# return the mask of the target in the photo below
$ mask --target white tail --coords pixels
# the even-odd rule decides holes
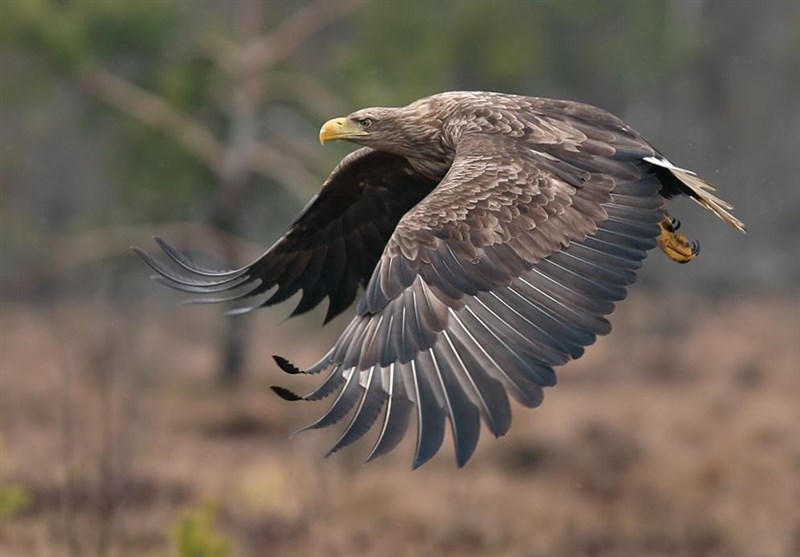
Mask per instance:
[[[712,193],[716,188],[711,184],[697,177],[695,173],[675,166],[665,159],[654,157],[645,157],[643,160],[660,167],[668,169],[671,173],[693,193],[690,197],[699,204],[739,231],[746,232],[745,224],[728,212],[734,208],[731,204],[721,199]]]

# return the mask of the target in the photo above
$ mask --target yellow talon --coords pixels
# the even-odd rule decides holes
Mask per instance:
[[[662,251],[671,259],[679,263],[684,264],[696,258],[700,251],[700,247],[698,241],[691,242],[683,235],[675,232],[680,226],[680,222],[676,219],[667,215],[665,219],[660,223],[661,228],[661,232],[658,239],[658,244]]]

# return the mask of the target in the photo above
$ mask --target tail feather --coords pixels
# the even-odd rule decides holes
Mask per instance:
[[[712,184],[698,177],[693,172],[675,166],[665,159],[647,156],[646,161],[666,169],[688,189],[688,195],[696,202],[739,231],[746,232],[745,224],[730,213],[733,208],[731,204],[713,194],[716,189]]]
[[[694,195],[689,196],[699,204],[709,210],[731,226],[742,232],[746,232],[746,228],[743,222],[738,219],[729,212],[734,206],[711,193],[715,189],[712,185],[696,176],[681,170],[675,169],[671,169],[672,174],[682,182]]]

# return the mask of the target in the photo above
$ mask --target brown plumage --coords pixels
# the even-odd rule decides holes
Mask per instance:
[[[438,452],[449,420],[459,467],[470,458],[478,441],[481,417],[493,436],[503,436],[512,424],[508,393],[528,408],[540,405],[544,388],[556,384],[553,368],[579,356],[596,337],[611,331],[607,317],[626,293],[646,255],[664,233],[665,199],[678,194],[688,195],[738,229],[745,227],[727,211],[732,207],[710,193],[713,188],[688,171],[675,167],[626,124],[604,110],[573,102],[481,92],[451,92],[424,98],[402,108],[370,108],[324,124],[320,140],[345,139],[365,146],[344,158],[282,238],[251,264],[232,271],[202,269],[161,240],[156,240],[179,271],[139,252],[157,272],[157,280],[180,290],[207,295],[200,302],[240,301],[263,294],[269,297],[234,313],[279,303],[302,290],[297,315],[329,298],[326,322],[354,302],[360,285],[365,289],[355,316],[331,350],[312,368],[302,371],[278,356],[275,362],[288,373],[329,373],[323,384],[303,398],[279,387],[275,391],[286,399],[317,400],[337,393],[327,413],[306,429],[329,427],[356,409],[331,453],[359,439],[383,415],[377,441],[368,461],[391,450],[402,440],[413,412],[418,423],[415,468]]]

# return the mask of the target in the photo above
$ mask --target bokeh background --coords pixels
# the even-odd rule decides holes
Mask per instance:
[[[479,556],[663,556],[788,557],[800,555],[800,6],[792,1],[460,2],[133,0],[1,0],[0,5],[0,281],[0,552],[4,556]],[[673,160],[716,183],[750,230],[741,236],[691,202],[675,203],[686,234],[701,241],[704,253],[688,266],[675,265],[656,252],[613,318],[614,332],[560,372],[560,382],[538,411],[515,410],[515,425],[504,440],[484,440],[467,468],[456,472],[450,447],[419,471],[410,471],[412,440],[378,462],[362,467],[366,443],[324,460],[335,431],[287,437],[324,410],[318,405],[288,405],[267,391],[275,382],[305,391],[314,382],[282,377],[269,356],[277,351],[302,365],[314,362],[347,323],[346,315],[321,329],[322,311],[286,322],[292,303],[231,321],[216,307],[179,306],[180,296],[148,281],[148,269],[128,251],[131,244],[154,250],[153,234],[228,266],[249,259],[273,242],[350,146],[317,144],[320,123],[364,106],[404,104],[426,94],[455,89],[481,89],[579,100],[603,107],[622,117]]]

